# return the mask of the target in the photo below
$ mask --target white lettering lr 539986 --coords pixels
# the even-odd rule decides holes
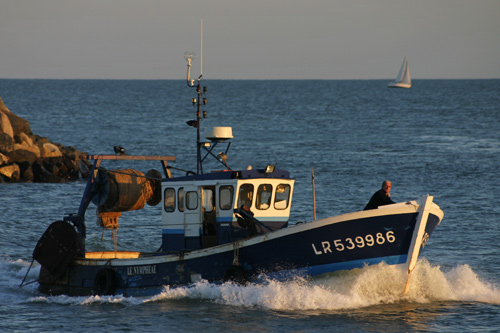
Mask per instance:
[[[387,242],[391,243],[395,242],[396,238],[393,231],[389,231],[384,234],[382,233],[376,233],[375,235],[369,234],[362,236],[356,236],[352,238],[338,239],[331,241],[323,241],[318,244],[312,243],[312,248],[315,254],[318,255],[336,252],[341,252],[347,250],[353,250],[356,248],[362,248],[366,246],[370,247],[373,246],[381,245]]]

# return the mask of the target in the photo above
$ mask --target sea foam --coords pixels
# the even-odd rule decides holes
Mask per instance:
[[[10,260],[6,258],[0,258],[2,289],[0,296],[3,300],[22,302],[33,302],[84,305],[99,303],[134,305],[146,303],[185,299],[196,299],[209,301],[217,304],[277,310],[333,310],[352,309],[384,304],[407,303],[430,303],[438,301],[480,302],[491,304],[500,304],[500,287],[494,282],[489,282],[482,278],[467,264],[457,266],[445,272],[440,266],[434,265],[421,258],[411,276],[408,292],[404,296],[404,287],[407,280],[407,273],[400,268],[383,263],[354,270],[331,273],[312,279],[297,278],[284,282],[266,280],[262,283],[251,283],[244,286],[230,282],[222,284],[213,284],[203,280],[187,286],[173,288],[165,286],[162,292],[151,297],[97,296],[84,297],[50,296],[40,294],[37,289],[38,283],[32,283],[18,288],[26,273],[30,263],[22,260]],[[27,277],[27,282],[36,280],[40,267],[35,264]]]

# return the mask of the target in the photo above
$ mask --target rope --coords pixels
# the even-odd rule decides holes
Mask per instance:
[[[114,247],[116,253],[117,251],[117,244],[118,240],[117,231],[118,231],[117,229],[113,229],[112,234],[112,235],[114,242]]]
[[[28,274],[30,271],[34,262],[34,259],[32,259],[31,263],[20,285],[20,287],[23,287],[25,281],[28,275]],[[39,280],[34,280],[36,281],[33,281],[29,283],[26,284],[29,284],[37,281]]]
[[[32,284],[36,282],[39,282],[39,279],[38,279],[31,281],[24,284],[21,284],[20,287],[22,287]]]
[[[239,258],[238,260],[239,254],[239,241],[235,241],[233,244],[233,265],[237,266],[241,265],[239,263]]]
[[[41,280],[42,280],[47,277],[52,276],[50,273],[51,272],[48,272],[44,275],[43,276],[39,276],[39,279],[34,280],[26,283],[24,283],[31,269],[34,262],[34,259],[33,259],[22,282],[21,281],[20,287],[21,287],[32,284]],[[40,274],[44,273],[43,272],[43,268],[41,266],[40,270]]]

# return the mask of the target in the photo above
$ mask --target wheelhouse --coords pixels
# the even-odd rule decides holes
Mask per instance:
[[[287,171],[281,170],[257,169],[258,170],[228,171],[215,172],[207,174],[165,179],[162,183],[162,197],[163,201],[162,218],[162,251],[197,250],[231,242],[258,234],[262,234],[279,229],[288,227],[294,182]]]

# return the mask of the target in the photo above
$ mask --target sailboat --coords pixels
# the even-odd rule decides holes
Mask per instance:
[[[411,81],[408,64],[406,57],[405,56],[400,70],[394,82],[390,82],[388,85],[389,88],[410,88],[412,84]]]

